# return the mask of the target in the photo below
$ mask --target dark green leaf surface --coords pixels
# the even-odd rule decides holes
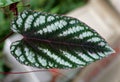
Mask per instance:
[[[114,51],[111,47],[110,48],[106,42],[98,33],[82,22],[74,18],[69,17],[65,16],[62,16],[51,14],[40,12],[35,12],[28,10],[23,12],[17,17],[17,18],[13,20],[11,28],[14,32],[19,33],[23,36],[23,39],[19,41],[13,42],[11,46],[11,52],[14,57],[21,63],[27,65],[40,68],[71,68],[82,67],[87,65],[90,63],[100,59],[114,52]]]

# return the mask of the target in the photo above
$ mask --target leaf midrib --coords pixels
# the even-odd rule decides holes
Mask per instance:
[[[71,46],[78,47],[83,47],[94,48],[95,50],[95,47],[93,46],[89,46],[81,43],[81,44],[76,43],[72,42],[67,42],[55,41],[48,39],[39,39],[41,38],[37,39],[39,38],[26,37],[24,36],[23,40],[32,41],[37,41],[38,43],[38,41],[42,43],[52,44],[55,45],[60,45],[69,46],[73,47]]]
[[[64,42],[59,41],[55,41],[48,39],[41,39],[28,37],[25,37],[22,39],[26,40],[30,41],[29,40],[37,41],[50,44],[56,44],[68,46],[79,46],[77,47],[82,46],[74,43]]]

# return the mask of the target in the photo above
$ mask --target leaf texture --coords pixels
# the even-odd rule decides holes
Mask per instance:
[[[11,54],[21,63],[26,65],[35,67],[40,68],[64,68],[71,68],[82,67],[87,65],[90,63],[105,57],[114,52],[114,51],[100,35],[94,30],[89,27],[89,26],[75,18],[46,13],[42,12],[37,12],[29,10],[25,10],[25,11],[19,14],[12,22],[11,29],[15,32],[21,34],[23,37],[23,39],[19,41],[13,42],[10,49],[11,49]]]

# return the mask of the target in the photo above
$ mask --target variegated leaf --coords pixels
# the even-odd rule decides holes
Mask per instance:
[[[30,10],[26,10],[20,14],[13,20],[11,28],[14,32],[21,34],[23,37],[23,39],[19,41],[13,42],[11,46],[11,54],[21,63],[30,66],[41,68],[71,68],[82,67],[87,65],[90,63],[105,57],[114,52],[114,51],[98,33],[82,22],[74,18],[69,17],[65,16],[61,16],[53,14],[51,14],[40,12],[34,12]]]

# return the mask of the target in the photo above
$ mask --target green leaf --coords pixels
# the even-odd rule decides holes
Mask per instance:
[[[41,12],[35,12],[28,10],[23,12],[12,21],[12,25],[11,28],[14,32],[19,33],[23,36],[23,39],[12,43],[11,48],[11,54],[21,63],[30,66],[41,68],[71,68],[82,67],[87,65],[90,63],[100,59],[109,55],[114,52],[114,51],[99,34],[84,23],[76,19],[71,17],[63,16],[52,14]]]
[[[0,7],[4,7],[17,2],[22,1],[20,0],[0,0]]]

